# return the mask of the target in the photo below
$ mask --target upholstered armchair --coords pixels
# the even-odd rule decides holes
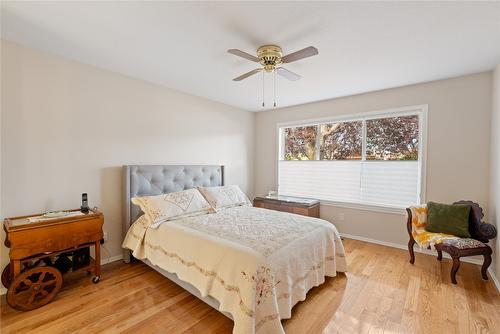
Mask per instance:
[[[459,201],[452,204],[463,204],[470,205],[469,223],[468,227],[471,238],[464,238],[454,237],[447,235],[425,231],[425,226],[427,222],[427,210],[425,206],[413,207],[407,208],[407,228],[409,235],[408,249],[410,256],[410,263],[414,264],[415,260],[414,251],[414,245],[417,244],[421,247],[430,249],[434,247],[438,254],[437,260],[441,261],[443,251],[451,256],[453,263],[450,275],[453,284],[457,284],[456,278],[456,274],[460,266],[460,257],[481,255],[485,258],[481,269],[482,279],[487,280],[487,270],[491,262],[492,248],[487,245],[488,241],[496,237],[497,231],[494,225],[482,222],[484,216],[482,208],[476,203],[471,201]]]

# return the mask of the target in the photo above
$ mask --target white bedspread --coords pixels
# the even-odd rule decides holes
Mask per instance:
[[[338,233],[334,225],[324,220],[258,208],[241,206],[224,210],[220,212],[166,222],[162,224],[156,229],[148,228],[146,221],[142,216],[131,227],[122,246],[131,249],[136,258],[145,259],[167,271],[174,273],[181,279],[195,286],[203,296],[210,295],[219,301],[221,311],[229,312],[234,318],[234,333],[284,333],[280,320],[290,318],[292,308],[297,302],[305,299],[308,290],[323,283],[326,276],[336,276],[336,272],[346,272],[346,265],[344,249]]]

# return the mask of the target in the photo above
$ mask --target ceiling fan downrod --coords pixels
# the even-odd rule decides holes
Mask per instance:
[[[265,79],[264,74],[265,76],[265,71],[262,71],[262,90],[263,88],[262,93],[262,106],[264,109],[265,105]]]

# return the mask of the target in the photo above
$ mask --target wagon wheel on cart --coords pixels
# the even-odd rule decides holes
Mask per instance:
[[[63,280],[62,278],[62,274],[55,268],[47,266],[41,266],[39,267],[31,268],[17,275],[11,283],[7,293],[7,303],[13,308],[24,311],[35,309],[40,307],[48,303],[53,300],[61,288]]]
[[[3,270],[1,276],[1,281],[3,285],[5,288],[9,288],[10,285],[13,279],[11,272],[11,265],[9,262]],[[39,259],[35,261],[31,261],[31,262],[27,264],[25,262],[22,266],[21,272],[25,271],[27,269],[38,266],[42,260],[46,265],[51,265],[52,263],[50,257],[44,257],[46,258]]]
[[[11,264],[9,263],[3,270],[1,276],[1,281],[3,285],[5,288],[9,288],[10,285],[13,279],[12,275],[11,274]]]

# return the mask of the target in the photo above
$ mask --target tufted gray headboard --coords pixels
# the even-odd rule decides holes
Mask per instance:
[[[124,188],[124,213],[123,236],[124,238],[130,226],[139,216],[141,212],[139,207],[131,203],[131,198],[139,196],[146,196],[164,194],[192,188],[199,186],[219,186],[224,185],[224,166],[212,165],[128,165],[123,166]],[[130,251],[124,249],[123,259],[127,264],[130,260]]]

